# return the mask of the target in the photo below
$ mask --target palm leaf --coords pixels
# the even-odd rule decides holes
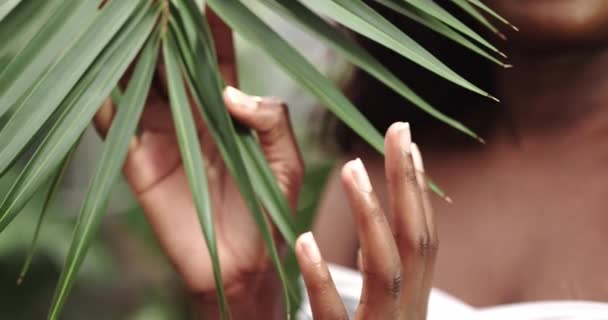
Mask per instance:
[[[278,272],[284,291],[287,313],[291,313],[291,306],[289,297],[291,289],[288,282],[281,263],[275,241],[269,228],[266,219],[256,196],[255,189],[252,184],[251,179],[239,149],[237,134],[223,101],[221,94],[223,86],[219,73],[216,56],[212,46],[202,46],[212,43],[209,28],[199,10],[182,10],[196,5],[188,0],[180,2],[187,7],[178,6],[184,14],[181,18],[185,23],[193,26],[198,32],[197,41],[191,44],[193,50],[187,50],[182,46],[181,56],[185,56],[184,61],[192,91],[202,116],[215,140],[219,150],[257,225],[274,265]],[[173,32],[180,33],[174,27]],[[194,53],[195,57],[186,57]],[[216,72],[208,72],[209,69]],[[186,35],[180,37],[185,39]]]
[[[473,92],[486,96],[491,96],[484,91],[460,76],[440,61],[389,21],[362,1],[342,0],[334,0],[330,1],[322,0],[304,0],[303,2],[320,12],[331,17],[343,25],[381,44],[443,78]]]
[[[403,4],[408,4],[419,10],[440,21],[451,28],[458,31],[463,34],[474,40],[480,44],[494,52],[504,56],[500,51],[481,36],[460,21],[432,0],[395,0],[400,2]]]
[[[517,31],[520,30],[515,26],[510,23],[510,22],[479,0],[468,0],[469,2],[483,11],[488,14],[495,18],[501,22],[509,26],[513,29]]]
[[[476,139],[481,139],[478,135],[469,129],[461,123],[439,111],[418,95],[379,61],[354,41],[340,32],[305,6],[296,1],[284,0],[264,0],[263,3],[276,10],[295,20],[307,28],[335,50],[344,56],[349,62],[365,71],[408,100],[418,107],[439,120],[468,135]]]
[[[0,1],[0,21],[1,21],[19,4],[21,0],[4,0]]]
[[[71,43],[73,39],[80,35],[82,28],[87,26],[95,16],[97,6],[96,1],[83,1],[77,6],[67,1],[57,7],[48,21],[42,26],[39,31],[20,52],[18,52],[0,75],[0,117],[30,88],[32,83],[37,82],[48,66],[54,62],[62,51],[66,48],[66,43]]]
[[[101,12],[70,48],[62,55],[36,83],[19,105],[14,106],[15,110],[10,117],[7,124],[0,132],[0,144],[3,148],[0,152],[0,172],[4,171],[13,160],[22,152],[29,140],[41,127],[94,61],[99,54],[119,30],[138,6],[139,1],[112,1]],[[2,98],[10,96],[14,93],[10,90],[2,94]]]
[[[489,60],[503,67],[507,66],[506,64],[493,56],[485,50],[481,48],[458,32],[443,23],[427,13],[421,11],[410,5],[399,0],[374,0],[377,2],[385,6],[430,29],[455,42]],[[504,57],[504,54],[497,52]]]
[[[295,240],[296,236],[294,232],[293,217],[293,213],[273,174],[254,137],[252,132],[240,127],[237,131],[237,140],[251,179],[256,187],[255,189],[259,199],[267,211],[283,237],[292,248],[295,244]],[[193,22],[196,20],[190,20],[192,23],[185,23],[180,15],[173,16],[173,27],[179,31],[175,33],[177,41],[184,50],[189,47],[193,49],[196,43],[197,27]],[[182,55],[186,64],[191,68],[197,68],[191,55]]]
[[[164,40],[163,51],[168,77],[167,79],[171,106],[184,166],[186,172],[201,226],[212,263],[222,319],[228,319],[228,308],[224,291],[215,232],[211,202],[207,186],[207,180],[203,158],[197,131],[191,110],[186,90],[183,83],[178,58],[180,54],[174,41],[169,37]]]
[[[472,17],[489,30],[503,39],[507,38],[499,31],[497,27],[493,25],[479,9],[471,4],[468,0],[452,0],[453,3],[465,12]]]
[[[158,53],[159,36],[157,31],[149,40],[142,53],[131,80],[119,107],[113,123],[108,133],[104,150],[98,166],[89,187],[76,227],[68,256],[57,286],[49,314],[49,319],[57,319],[68,293],[73,285],[76,273],[81,265],[104,211],[114,183],[120,174],[123,163],[128,151],[132,135],[134,134],[146,101],[148,92],[150,88],[155,70]],[[149,10],[150,14],[155,15],[158,10]]]
[[[0,21],[0,40],[2,44],[0,47],[0,73],[4,69],[17,53],[30,42],[31,38],[40,30],[42,25],[46,23],[60,4],[60,0],[50,0],[46,1],[22,1],[4,20]]]
[[[91,120],[104,99],[108,96],[139,50],[150,32],[156,19],[154,12],[141,11],[139,15],[128,24],[113,44],[109,46],[89,70],[87,74],[65,100],[51,119],[50,128],[43,141],[36,149],[0,204],[0,231],[4,230],[38,189],[49,177],[78,139]]]
[[[45,191],[45,198],[40,207],[40,213],[38,221],[35,228],[31,244],[23,266],[16,284],[20,285],[23,282],[28,271],[36,249],[39,236],[47,212],[49,207],[54,200],[60,188],[64,176],[72,158],[75,148],[72,149],[63,161],[60,168],[57,171],[52,178]]]
[[[276,182],[276,178],[272,172],[264,155],[257,141],[251,132],[243,130],[237,130],[238,135],[237,139],[240,151],[243,157],[246,168],[250,176],[252,184],[255,186],[256,193],[264,207],[269,214],[281,234],[290,247],[295,248],[296,232],[295,222],[293,218],[294,214],[284,194]]]

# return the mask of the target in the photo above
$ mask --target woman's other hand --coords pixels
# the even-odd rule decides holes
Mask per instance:
[[[388,130],[385,141],[386,151],[385,166],[390,202],[390,215],[386,215],[380,206],[362,162],[358,159],[349,162],[343,167],[341,178],[356,222],[360,245],[359,267],[364,279],[360,304],[356,314],[356,319],[387,319],[422,320],[426,319],[427,305],[433,277],[433,267],[438,245],[421,157],[416,145],[412,144],[409,125],[404,123],[396,123]],[[296,253],[309,296],[314,319],[319,320],[348,319],[346,311],[334,286],[327,266],[322,257],[311,233],[300,236],[296,244]]]

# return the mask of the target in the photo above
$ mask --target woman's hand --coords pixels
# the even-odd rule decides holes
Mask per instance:
[[[346,163],[342,170],[342,181],[348,197],[356,223],[360,244],[359,268],[363,275],[364,281],[360,304],[356,315],[357,319],[372,319],[383,320],[387,319],[422,320],[426,319],[428,299],[432,283],[433,267],[438,245],[421,157],[416,145],[412,144],[409,125],[404,123],[396,123],[388,130],[385,141],[386,151],[385,165],[390,201],[390,216],[386,216],[375,195],[367,173],[360,159]],[[308,233],[300,236],[296,244],[296,253],[309,296],[311,306],[315,320],[349,319],[331,278],[328,268],[321,255],[312,235]]]
[[[187,288],[196,298],[203,312],[214,319],[217,305],[212,267],[185,174],[176,137],[167,97],[164,90],[161,67],[156,88],[152,91],[140,124],[141,134],[134,139],[124,167],[124,174],[145,212],[146,217],[167,256],[180,274]],[[200,140],[205,159],[224,285],[235,318],[244,319],[238,310],[256,309],[281,314],[280,292],[271,262],[259,232],[203,121],[197,119]],[[229,112],[238,121],[256,131],[262,148],[271,168],[291,206],[295,209],[303,174],[303,165],[288,118],[287,110],[282,102],[274,98],[251,97],[229,86],[224,92],[224,99]],[[213,14],[207,10],[217,49],[220,67],[226,82],[234,85],[236,81],[236,69],[231,31]],[[95,118],[96,128],[103,134],[108,130],[114,111],[112,103],[106,103]],[[251,299],[252,296],[263,298],[263,301]],[[274,315],[267,314],[264,318],[269,319]]]

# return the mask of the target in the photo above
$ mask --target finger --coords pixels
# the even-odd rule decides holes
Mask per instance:
[[[238,85],[238,79],[236,63],[236,56],[234,46],[233,34],[232,31],[228,25],[208,7],[206,7],[205,14],[211,29],[212,36],[214,40],[216,50],[218,58],[218,63],[222,74],[227,85],[235,86]]]
[[[419,312],[423,299],[422,290],[424,286],[423,280],[430,249],[426,219],[419,186],[417,180],[411,149],[411,135],[408,123],[396,123],[389,128],[385,141],[386,154],[385,167],[389,193],[389,200],[393,218],[392,225],[401,259],[401,267],[403,278],[409,280],[402,282],[401,308],[404,315],[409,319],[421,319]]]
[[[435,249],[428,252],[423,281],[423,287],[421,292],[422,298],[418,305],[419,307],[418,314],[421,315],[420,319],[426,319],[428,307],[428,303],[433,282],[434,274],[434,268],[436,260],[437,248],[439,247],[437,233],[434,221],[434,215],[429,195],[428,181],[427,181],[422,158],[420,151],[417,145],[413,142],[412,147],[412,152],[417,179],[418,184],[421,191],[422,200],[425,217],[426,219],[427,231],[430,241],[430,247]]]
[[[254,130],[258,136],[261,147],[280,185],[294,207],[303,177],[304,171],[303,161],[292,129],[287,108],[281,100],[276,98],[263,98],[250,96],[232,87],[227,87],[224,93],[224,99],[230,113],[238,121]]]
[[[300,235],[296,242],[296,255],[306,287],[314,319],[317,320],[335,320],[348,319],[347,313],[331,277],[327,264],[322,258],[320,252],[312,234],[310,232]]]
[[[342,180],[356,221],[361,249],[361,271],[364,277],[363,290],[360,305],[356,315],[358,319],[396,319],[399,313],[398,306],[400,294],[401,278],[399,256],[388,222],[373,191],[368,175],[360,159],[348,162],[342,169]]]
[[[101,137],[105,139],[109,130],[116,111],[112,99],[109,97],[104,100],[102,105],[99,109],[95,115],[93,119],[93,124],[96,130]]]
[[[116,109],[112,100],[109,96],[104,101],[102,105],[99,109],[95,115],[93,119],[93,125],[96,130],[102,139],[105,139],[111,127],[113,119],[116,113]],[[134,136],[131,140],[131,142],[129,146],[129,150],[133,150],[137,146],[138,142],[138,138]]]

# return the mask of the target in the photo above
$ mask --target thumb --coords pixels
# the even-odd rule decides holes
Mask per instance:
[[[252,129],[257,133],[261,147],[271,168],[293,209],[295,208],[304,172],[304,166],[291,125],[286,105],[278,98],[250,96],[232,87],[227,87],[224,92],[224,99],[230,113],[236,120]]]

